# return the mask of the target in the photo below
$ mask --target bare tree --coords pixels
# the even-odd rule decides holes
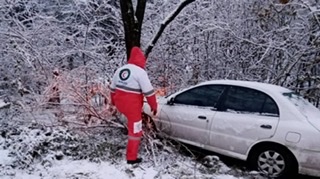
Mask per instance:
[[[136,8],[134,11],[132,0],[120,0],[122,18],[124,29],[127,57],[128,59],[129,57],[132,46],[139,46],[140,48],[140,41],[141,37],[142,27],[145,11],[147,1],[145,0],[137,0],[137,3]],[[147,57],[149,53],[150,53],[153,47],[160,37],[163,32],[170,22],[174,20],[175,17],[189,4],[195,1],[196,0],[183,0],[185,1],[181,1],[181,2],[178,6],[168,17],[161,25],[158,31],[155,36],[151,41],[151,42],[148,46],[146,51],[145,53]]]
[[[28,89],[37,94],[41,93],[44,87],[52,76],[52,69],[57,68],[67,72],[81,66],[92,67],[98,72],[107,75],[113,72],[114,66],[118,63],[117,59],[121,57],[123,49],[121,33],[120,12],[119,8],[114,7],[111,0],[103,1],[86,1],[68,0],[61,2],[54,0],[46,0],[48,1],[37,0],[23,1],[25,0],[9,1],[0,0],[0,39],[2,43],[0,45],[0,56],[2,64],[0,67],[0,74],[7,85],[20,83]]]
[[[217,79],[231,79],[267,82],[288,87],[299,92],[317,104],[319,103],[319,74],[320,20],[318,0],[267,1],[255,0],[251,1],[207,0],[196,1],[192,0],[173,1],[161,0],[124,0],[120,1],[110,0],[67,0],[63,1],[51,0],[18,0],[12,1],[0,0],[0,61],[0,92],[6,91],[20,93],[41,93],[52,77],[52,69],[56,67],[65,72],[85,68],[108,79],[122,59],[126,59],[132,46],[140,46],[144,49],[149,61],[147,68],[152,72],[150,76],[154,83],[158,81],[161,87],[172,86],[176,89],[206,80]]]

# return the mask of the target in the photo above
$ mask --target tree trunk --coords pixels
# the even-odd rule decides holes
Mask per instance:
[[[143,21],[145,10],[146,4],[146,0],[138,0],[136,10],[136,12],[134,12],[132,1],[133,0],[120,0],[121,11],[122,15],[122,19],[124,28],[125,36],[126,51],[127,55],[127,59],[129,59],[130,53],[132,47],[136,46],[140,47],[141,29]]]
[[[132,0],[120,0],[120,4],[123,24],[124,28],[125,36],[126,51],[127,55],[127,61],[129,58],[132,47],[136,46],[140,47],[141,31],[142,24],[143,22],[146,5],[146,0],[137,0],[137,4],[136,11],[134,11],[133,6]],[[165,29],[170,22],[173,21],[176,16],[189,4],[195,1],[196,0],[185,0],[180,3],[176,9],[171,13],[164,23],[161,24],[160,28],[153,39],[152,39],[145,52],[146,57],[147,57]]]

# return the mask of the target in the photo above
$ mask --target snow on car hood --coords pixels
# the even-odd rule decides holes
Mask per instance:
[[[283,95],[287,97],[290,101],[290,102],[294,104],[297,108],[306,118],[312,126],[314,126],[320,133],[320,110],[313,105],[302,97],[296,94],[292,93],[284,93]]]

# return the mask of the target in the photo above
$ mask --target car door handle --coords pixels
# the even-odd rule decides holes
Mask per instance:
[[[206,116],[198,116],[199,119],[206,120],[207,119]]]
[[[259,127],[266,129],[272,129],[272,126],[270,125],[264,125],[266,124],[262,125]]]

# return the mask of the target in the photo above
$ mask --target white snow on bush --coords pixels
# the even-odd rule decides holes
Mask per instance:
[[[9,156],[9,151],[7,150],[0,150],[0,165],[7,165],[11,163],[13,159],[10,157]]]
[[[6,103],[4,100],[0,99],[0,109],[5,108],[11,105],[9,104],[11,103]]]

